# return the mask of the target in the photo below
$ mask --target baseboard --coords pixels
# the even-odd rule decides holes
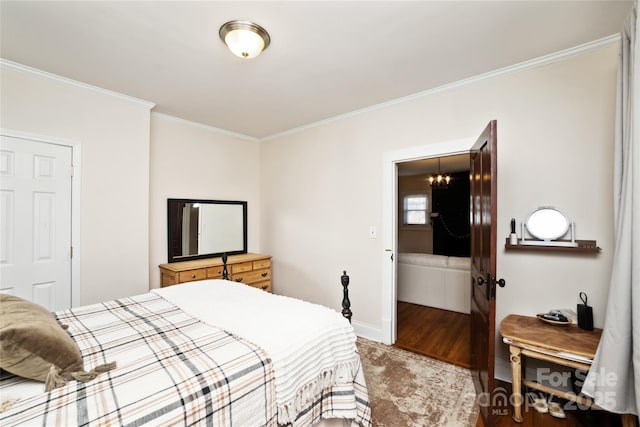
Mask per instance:
[[[512,383],[511,369],[510,360],[497,359],[495,362],[494,374],[494,378],[502,381],[508,383]]]
[[[352,320],[352,325],[357,336],[358,336],[374,341],[382,342],[382,332],[380,328],[363,322]]]

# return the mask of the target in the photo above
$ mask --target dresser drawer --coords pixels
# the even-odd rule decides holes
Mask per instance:
[[[231,272],[235,274],[236,273],[240,273],[253,270],[253,262],[251,261],[247,261],[249,262],[244,262],[231,265]]]
[[[200,269],[196,269],[187,271],[178,272],[179,283],[192,281],[203,280],[207,278],[207,270],[204,268]]]
[[[217,279],[222,278],[223,266],[214,266],[216,267],[211,267],[207,268],[207,272],[206,277],[209,279]]]
[[[270,268],[271,266],[271,260],[269,259],[265,259],[261,260],[253,261],[253,270],[263,269],[266,268]]]
[[[266,281],[262,282],[258,282],[249,284],[249,286],[259,289],[263,290],[270,293],[272,292],[272,288],[271,281]]]
[[[238,274],[233,274],[232,279],[234,281],[243,283],[247,284],[251,284],[255,282],[270,280],[271,276],[270,269],[262,269],[258,270],[250,271]]]

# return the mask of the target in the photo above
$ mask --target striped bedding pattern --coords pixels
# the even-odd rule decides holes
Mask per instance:
[[[67,425],[90,426],[184,425],[237,426],[309,426],[326,418],[346,418],[352,420],[352,425],[371,426],[371,416],[367,390],[358,354],[354,352],[347,380],[332,381],[317,389],[296,390],[307,396],[285,420],[279,412],[276,381],[277,373],[270,355],[254,341],[227,331],[184,311],[173,301],[158,293],[152,293],[76,308],[55,313],[60,323],[69,325],[68,331],[79,346],[87,371],[98,365],[115,361],[117,368],[87,383],[71,382],[65,386],[45,394],[42,382],[23,396],[5,412],[0,413],[0,425]],[[0,380],[0,398],[27,380],[4,374]]]
[[[280,425],[290,425],[294,427],[308,427],[323,418],[337,418],[356,419],[363,425],[368,425],[370,414],[362,368],[356,345],[356,337],[352,325],[336,311],[324,306],[293,298],[261,291],[246,285],[224,280],[203,280],[152,290],[193,316],[211,325],[216,325],[257,345],[268,353],[274,367],[277,411],[277,419]]]

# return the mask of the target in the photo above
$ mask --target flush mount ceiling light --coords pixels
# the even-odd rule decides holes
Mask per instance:
[[[252,22],[248,21],[235,20],[227,22],[220,27],[219,33],[220,37],[234,55],[244,59],[253,58],[257,56],[270,45],[270,37],[266,30],[260,26]]]

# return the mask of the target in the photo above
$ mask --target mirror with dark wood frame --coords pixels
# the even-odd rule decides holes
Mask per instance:
[[[168,263],[220,256],[225,253],[229,255],[247,253],[247,201],[208,200],[202,199],[168,199],[167,204],[168,236]]]

